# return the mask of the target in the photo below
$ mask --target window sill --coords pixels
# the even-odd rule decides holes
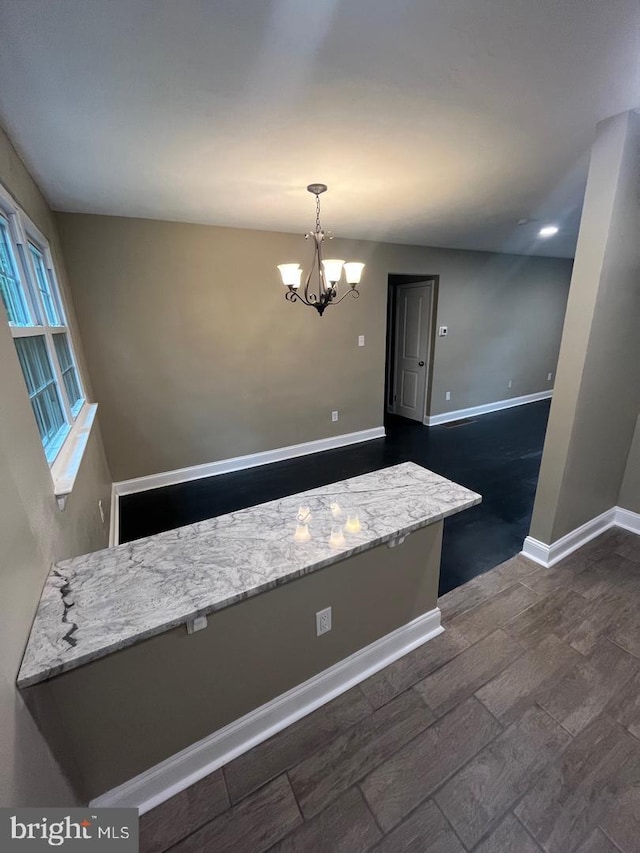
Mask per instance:
[[[65,440],[61,449],[50,468],[54,486],[54,493],[60,510],[64,510],[68,496],[72,492],[93,424],[97,410],[97,404],[85,404],[82,409]]]

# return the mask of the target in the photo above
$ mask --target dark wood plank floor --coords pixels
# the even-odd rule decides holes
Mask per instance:
[[[549,409],[547,400],[485,415],[465,423],[427,428],[416,422],[396,417],[387,418],[387,438],[247,470],[190,482],[122,497],[120,501],[120,541],[124,542],[212,517],[406,461],[414,461],[483,495],[482,504],[446,520],[442,556],[440,594],[449,591],[519,552],[529,529]]]
[[[446,632],[141,818],[141,850],[150,853],[200,851],[215,853],[366,853],[465,853],[639,853],[640,839],[640,538],[615,528],[550,570],[518,556],[440,598]]]

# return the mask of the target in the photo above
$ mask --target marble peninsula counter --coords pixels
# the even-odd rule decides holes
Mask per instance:
[[[398,539],[481,502],[481,496],[415,464],[405,463],[66,561],[54,566],[46,581],[18,678],[19,688],[34,685],[259,594],[360,553]]]

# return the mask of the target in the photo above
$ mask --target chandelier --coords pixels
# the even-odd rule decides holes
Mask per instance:
[[[301,301],[306,305],[315,308],[321,317],[328,305],[337,305],[349,294],[359,298],[359,292],[356,288],[360,281],[364,263],[356,262],[346,262],[340,259],[322,259],[322,244],[325,239],[332,239],[330,232],[324,232],[320,222],[320,195],[327,190],[327,185],[317,183],[308,185],[307,190],[316,196],[316,231],[305,233],[305,239],[314,239],[314,256],[311,267],[305,281],[304,290],[300,290],[303,271],[298,263],[278,264],[283,283],[288,289],[284,296],[289,302]],[[338,298],[338,286],[344,269],[346,283],[351,287]],[[315,272],[317,279],[317,294],[315,285],[310,284]]]

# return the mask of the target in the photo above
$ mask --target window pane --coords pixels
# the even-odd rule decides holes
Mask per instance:
[[[68,428],[58,394],[44,336],[33,336],[14,339],[17,352],[43,445],[49,459],[54,457]]]
[[[66,333],[62,333],[53,335],[56,352],[62,373],[63,372],[74,365],[73,364],[69,347]]]
[[[57,395],[55,385],[50,385],[32,398],[32,404],[36,418],[45,447],[56,435],[65,422]]]
[[[7,311],[9,322],[17,326],[27,326],[32,324],[25,296],[19,277],[11,244],[7,221],[0,216],[0,295]]]
[[[54,381],[54,375],[48,355],[44,336],[29,336],[31,337],[16,338],[15,343],[21,365],[25,378],[30,398]]]
[[[36,273],[38,285],[47,318],[48,324],[52,326],[58,326],[62,325],[57,307],[50,284],[48,272],[45,265],[43,255],[34,245],[30,243],[29,247]]]
[[[76,369],[72,357],[69,345],[68,338],[66,333],[60,333],[53,336],[56,352],[63,378],[65,389],[70,407],[75,415],[83,399]]]

